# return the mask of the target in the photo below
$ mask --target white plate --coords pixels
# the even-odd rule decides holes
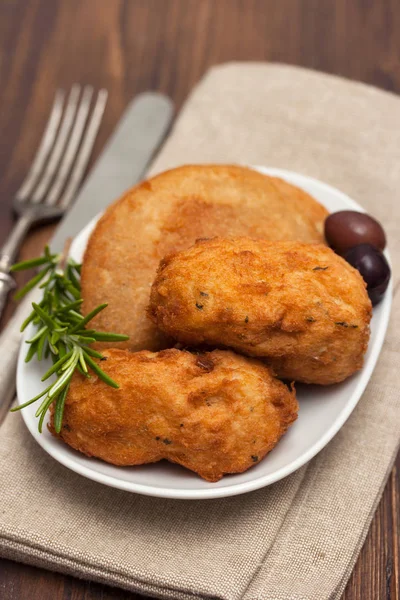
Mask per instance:
[[[317,454],[333,437],[347,420],[360,398],[370,378],[380,352],[387,327],[390,311],[392,291],[390,286],[382,302],[375,308],[371,326],[371,337],[363,369],[343,383],[327,387],[309,386],[297,386],[300,409],[298,419],[272,452],[260,463],[242,474],[226,476],[217,483],[208,483],[184,468],[165,462],[137,467],[116,467],[95,459],[85,457],[50,435],[45,427],[41,435],[37,430],[37,420],[34,415],[36,409],[34,404],[21,411],[27,427],[35,439],[52,457],[75,472],[101,483],[121,489],[150,496],[185,499],[199,499],[232,496],[257,489],[282,479],[302,466]],[[317,180],[288,171],[259,167],[260,172],[279,176],[310,193],[331,212],[346,209],[354,209],[364,212],[360,206],[343,193]],[[24,364],[27,345],[22,344],[17,371],[17,386],[19,402],[24,403],[43,389],[40,379],[46,368],[44,364],[34,361]],[[71,254],[76,260],[81,261],[88,238],[95,224],[96,218],[80,232],[72,245]],[[32,330],[26,333],[24,340],[31,334]]]

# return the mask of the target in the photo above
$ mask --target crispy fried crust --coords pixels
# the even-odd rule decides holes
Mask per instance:
[[[97,225],[89,241],[84,258],[82,278],[83,313],[87,313],[105,301],[110,305],[94,319],[93,326],[100,330],[121,332],[130,335],[130,341],[118,345],[136,350],[143,349],[158,350],[168,346],[168,341],[146,317],[145,310],[149,300],[150,289],[160,259],[168,253],[188,248],[197,238],[221,235],[242,235],[273,240],[295,239],[310,242],[323,242],[323,222],[328,212],[305,192],[277,178],[269,177],[244,167],[217,165],[182,166],[168,171],[133,188],[107,210]]]
[[[230,347],[244,354],[267,358],[279,377],[310,383],[329,384],[341,381],[361,368],[369,337],[369,325],[372,309],[364,281],[358,272],[326,246],[305,244],[297,242],[270,242],[246,238],[216,239],[200,241],[188,250],[169,256],[161,262],[156,279],[152,287],[149,315],[164,333],[186,344],[207,344]]]
[[[96,377],[87,379],[76,373],[72,381],[66,401],[61,438],[76,450],[116,465],[138,465],[166,459],[184,466],[211,482],[218,481],[225,473],[241,473],[257,463],[275,446],[288,427],[297,417],[298,406],[294,390],[290,391],[284,384],[275,378],[267,367],[258,361],[242,357],[228,351],[218,351],[197,355],[174,349],[154,353],[147,351],[132,353],[125,350],[111,349],[104,352],[106,358],[101,367],[121,385],[119,390],[111,388]],[[56,436],[51,420],[50,431]]]

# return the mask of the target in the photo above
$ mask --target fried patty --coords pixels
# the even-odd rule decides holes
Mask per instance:
[[[243,235],[271,240],[298,240],[308,242],[323,242],[323,222],[328,212],[307,193],[280,179],[263,175],[246,167],[219,165],[197,165],[180,167],[161,174],[133,188],[107,209],[91,236],[85,254],[81,278],[83,305],[82,310],[85,315],[101,303],[107,302],[109,306],[93,320],[93,327],[102,330],[124,333],[130,336],[130,341],[118,345],[135,350],[145,349],[158,350],[168,346],[169,342],[146,316],[150,290],[160,259],[169,253],[187,249],[197,238],[234,235]]]
[[[76,372],[72,380],[65,404],[63,426],[59,436],[69,445],[86,455],[96,457],[115,465],[126,466],[157,462],[163,459],[179,464],[195,472],[208,481],[216,482],[226,473],[240,473],[259,462],[277,443],[288,427],[297,417],[298,406],[294,390],[290,391],[285,385],[273,376],[269,368],[258,361],[220,350],[198,355],[175,349],[154,353],[147,351],[132,353],[125,350],[111,349],[104,352],[105,360],[100,364],[105,372],[120,384],[119,390],[112,388],[96,377],[85,378]],[[52,419],[49,430],[56,436]]]
[[[162,260],[151,293],[149,315],[162,332],[183,343],[192,345],[205,344],[228,347],[247,355],[266,358],[279,377],[308,383],[329,384],[344,380],[362,366],[369,339],[369,325],[372,309],[362,277],[352,266],[324,245],[295,242],[271,242],[246,238],[216,238],[200,241],[189,249],[170,255]]]

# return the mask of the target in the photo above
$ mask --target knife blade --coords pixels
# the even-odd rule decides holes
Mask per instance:
[[[141,180],[151,159],[167,134],[173,115],[173,104],[169,98],[159,93],[147,92],[139,95],[130,103],[98,160],[81,188],[76,200],[58,226],[50,243],[51,251],[58,252],[62,251],[67,237],[73,237],[81,230],[83,226],[131,186]],[[34,289],[20,304],[0,335],[0,352],[2,356],[2,367],[0,375],[0,426],[4,419],[15,395],[15,382],[17,358],[20,342],[20,325],[30,312],[32,303],[40,292]]]
[[[129,105],[93,169],[83,185],[76,200],[64,219],[60,223],[50,243],[52,251],[57,252],[62,250],[67,237],[74,237],[82,228],[86,224],[109,204],[120,196],[123,192],[141,179],[151,159],[168,130],[173,114],[173,103],[167,96],[159,93],[147,92],[139,95]]]

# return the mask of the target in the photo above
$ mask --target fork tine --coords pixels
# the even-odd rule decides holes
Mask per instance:
[[[107,102],[108,94],[107,90],[101,89],[98,94],[94,108],[80,149],[66,189],[59,203],[60,208],[66,208],[74,198],[88,163],[97,135],[102,119]]]
[[[49,186],[57,168],[72,127],[80,93],[80,85],[74,84],[71,89],[63,119],[52,151],[48,162],[39,184],[32,197],[32,202],[37,203],[42,200]]]
[[[56,178],[45,199],[46,205],[54,205],[58,199],[61,191],[65,185],[67,178],[76,157],[76,153],[82,138],[90,108],[91,101],[93,93],[93,88],[87,85],[84,89],[79,107],[76,116],[75,122],[59,169],[57,173]]]
[[[65,92],[60,89],[56,92],[50,116],[48,121],[39,146],[29,171],[25,179],[16,194],[16,198],[21,201],[26,199],[32,191],[37,182],[38,178],[41,173],[47,157],[53,145],[61,118],[65,96]]]

